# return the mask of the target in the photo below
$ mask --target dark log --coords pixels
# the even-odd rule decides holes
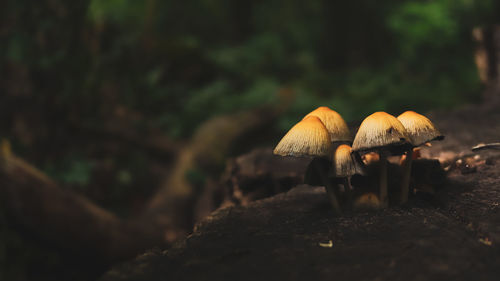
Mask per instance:
[[[305,171],[308,164],[311,160],[307,158],[284,157],[278,156],[272,154],[272,148],[260,148],[229,161],[220,183],[225,187],[226,200],[238,205],[246,205],[250,202],[277,194],[282,192],[286,192],[294,186],[303,183]]]
[[[500,216],[498,205],[500,194],[500,171],[498,167],[482,164],[474,174],[452,173],[449,181],[433,199],[422,197],[413,198],[405,208],[395,207],[376,212],[362,212],[350,216],[334,217],[328,205],[327,199],[322,188],[307,186],[301,186],[267,199],[256,201],[245,206],[237,206],[221,209],[198,225],[193,234],[167,251],[150,251],[136,260],[117,267],[106,274],[100,281],[135,280],[150,281],[159,280],[398,280],[498,280],[500,258]]]

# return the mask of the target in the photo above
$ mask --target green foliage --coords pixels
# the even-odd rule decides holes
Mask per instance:
[[[185,175],[186,179],[192,184],[196,186],[203,186],[207,178],[207,175],[202,171],[198,169],[194,168],[189,170],[188,170]]]
[[[105,0],[78,0],[71,5],[41,1],[39,5],[31,5],[26,1],[8,0],[7,9],[0,14],[11,23],[3,34],[0,50],[2,65],[14,65],[24,71],[31,80],[13,83],[31,86],[33,104],[42,104],[47,112],[55,112],[60,120],[71,119],[90,127],[99,128],[118,106],[125,107],[139,116],[130,123],[136,131],[160,130],[173,138],[188,138],[201,122],[213,116],[263,105],[280,103],[277,93],[286,88],[296,95],[291,107],[277,123],[277,130],[284,131],[319,104],[333,107],[348,120],[359,120],[373,111],[385,110],[396,114],[409,108],[422,112],[437,107],[449,107],[476,100],[480,89],[472,54],[474,50],[470,35],[472,27],[495,21],[495,0],[376,1],[363,0],[352,3],[344,1],[296,1],[274,0],[263,2],[237,2],[226,0],[161,1]],[[53,177],[72,186],[86,186],[92,178],[93,162],[86,155],[69,154],[43,167]],[[139,179],[136,167],[125,166],[117,171],[116,184],[121,188]],[[10,77],[10,72],[1,72],[7,81],[16,81],[17,77]],[[8,93],[13,86],[6,87],[1,91]]]
[[[217,48],[208,53],[209,60],[221,71],[230,75],[235,76],[241,79],[250,80],[263,76],[267,73],[272,75],[276,75],[277,70],[281,70],[278,68],[291,60],[287,56],[285,47],[276,34],[261,34],[249,39],[248,42],[238,46]]]
[[[433,108],[453,106],[476,99],[480,88],[472,57],[473,49],[470,33],[474,26],[490,23],[495,19],[494,8],[497,4],[492,0],[479,1],[467,0],[404,1],[386,0],[376,2],[363,0],[355,4],[344,1],[327,1],[317,0],[304,2],[279,0],[243,3],[226,0],[160,1],[106,0],[79,0],[70,5],[41,0],[40,5],[30,5],[25,1],[9,0],[3,15],[11,23],[3,34],[0,50],[2,65],[14,64],[27,71],[31,89],[36,92],[33,103],[48,105],[47,111],[62,114],[61,120],[70,117],[90,126],[99,127],[102,120],[107,119],[116,106],[123,106],[138,114],[133,124],[137,130],[159,129],[175,138],[187,138],[201,122],[213,116],[262,105],[279,103],[278,92],[284,88],[293,90],[296,99],[287,113],[278,123],[279,130],[284,130],[317,105],[328,105],[336,109],[348,120],[361,119],[372,111],[385,110],[397,113],[407,108],[423,111]],[[64,182],[84,186],[91,176],[92,166],[85,156],[54,169],[53,175]],[[3,76],[11,82],[8,71]]]
[[[116,23],[125,25],[140,24],[144,19],[144,13],[143,15],[145,1],[123,0],[91,0],[88,9],[87,15],[90,20],[95,23],[101,24],[106,21],[110,21]]]
[[[396,36],[400,50],[407,57],[417,57],[419,48],[439,48],[445,46],[456,45],[458,40],[459,24],[459,20],[453,13],[449,4],[443,1],[429,1],[425,2],[409,2],[402,5],[387,19],[388,26]]]
[[[0,50],[2,66],[14,66],[21,74],[11,76],[11,71],[2,71],[4,79],[18,85],[29,85],[33,104],[42,104],[47,112],[55,112],[60,120],[72,119],[91,127],[98,127],[120,106],[139,116],[130,121],[137,131],[160,130],[174,138],[188,138],[201,122],[215,115],[229,113],[266,104],[280,103],[277,93],[286,88],[296,95],[292,106],[278,123],[278,130],[285,130],[316,106],[327,105],[336,109],[348,120],[358,120],[373,111],[382,110],[398,113],[408,108],[423,111],[433,108],[454,106],[477,99],[480,87],[472,56],[474,48],[470,34],[472,27],[493,22],[496,18],[494,0],[377,1],[361,0],[356,3],[345,1],[290,1],[280,0],[240,2],[225,0],[162,1],[156,0],[76,0],[70,5],[62,2],[40,1],[39,5],[29,5],[28,1],[9,0],[0,15],[9,22],[3,32]],[[86,186],[94,168],[87,156],[68,155],[64,163],[48,165],[45,170],[57,179],[69,184]],[[2,86],[2,91],[12,96],[12,86]],[[116,177],[117,181],[128,182],[123,174]]]
[[[63,159],[55,164],[51,163],[46,165],[46,172],[50,177],[59,182],[66,184],[75,186],[84,187],[90,182],[91,176],[92,171],[94,166],[93,163],[77,155],[69,155]]]

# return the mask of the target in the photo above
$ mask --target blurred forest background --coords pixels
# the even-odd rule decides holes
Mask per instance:
[[[271,144],[303,115],[320,105],[326,105],[338,111],[348,121],[357,121],[373,111],[383,110],[396,114],[410,108],[422,112],[438,108],[449,108],[479,101],[482,87],[474,60],[475,45],[472,35],[473,28],[492,24],[499,19],[500,3],[494,0],[380,0],[338,1],[316,0],[304,1],[274,0],[260,1],[200,0],[177,1],[171,0],[38,0],[4,0],[0,4],[0,137],[9,141],[15,153],[38,168],[65,188],[83,195],[122,218],[132,216],[142,211],[148,200],[171,170],[176,151],[191,139],[200,125],[216,116],[232,114],[262,107],[278,108],[286,103],[286,107],[268,126],[267,136],[255,143]],[[56,276],[78,280],[71,271],[61,254],[30,235],[20,235],[14,224],[0,211],[0,280],[41,280]],[[193,168],[183,175],[191,182],[205,181],[207,171]],[[246,144],[223,156],[234,156],[251,148]],[[225,162],[221,159],[218,167],[210,173],[221,173]],[[68,271],[60,275],[54,275],[53,271]]]

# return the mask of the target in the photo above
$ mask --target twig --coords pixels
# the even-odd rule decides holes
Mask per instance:
[[[472,151],[478,151],[486,149],[493,149],[500,150],[500,143],[492,143],[486,144],[482,143],[477,145],[472,148]]]

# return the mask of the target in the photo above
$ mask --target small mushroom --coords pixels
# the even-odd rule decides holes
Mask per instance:
[[[340,114],[333,110],[325,106],[321,106],[316,109],[308,114],[305,118],[311,116],[315,116],[320,119],[327,129],[330,135],[331,140],[333,143],[340,142],[346,142],[350,143],[352,140],[350,132],[346,123]]]
[[[331,168],[330,172],[330,176],[333,176],[335,178],[335,182],[339,185],[339,189],[343,185],[345,191],[349,199],[349,204],[353,205],[352,204],[352,187],[350,182],[351,176],[357,173],[357,169],[358,165],[356,165],[354,158],[353,160],[352,150],[349,145],[341,144],[343,145],[338,146],[334,154],[332,170]]]
[[[331,159],[333,147],[328,130],[318,117],[314,116],[310,116],[305,118],[290,129],[277,145],[273,152],[274,154],[284,156],[322,158]],[[341,209],[333,189],[325,171],[321,165],[315,165],[316,162],[314,158],[311,163],[320,175],[321,181],[324,185],[333,208],[336,213],[341,214]]]
[[[354,209],[357,210],[373,210],[380,209],[381,205],[381,203],[379,199],[376,194],[370,193],[366,193],[358,197],[354,203]]]
[[[442,140],[444,137],[436,128],[432,122],[426,117],[413,111],[406,111],[396,118],[402,123],[405,128],[410,141],[412,145],[405,154],[406,156],[402,164],[403,170],[403,176],[401,184],[401,192],[400,203],[403,204],[408,201],[408,196],[411,173],[411,167],[413,158],[413,148],[426,144],[431,141],[438,140]]]
[[[376,112],[364,119],[359,128],[354,140],[352,148],[354,152],[365,153],[376,151],[380,157],[380,194],[379,198],[383,207],[388,207],[387,184],[387,155],[398,155],[404,153],[411,145],[407,142],[408,138],[404,126],[393,116],[384,112]]]
[[[332,173],[334,177],[341,178],[347,178],[355,174],[356,174],[356,166],[352,156],[352,148],[348,145],[342,144],[336,150],[334,156]]]

